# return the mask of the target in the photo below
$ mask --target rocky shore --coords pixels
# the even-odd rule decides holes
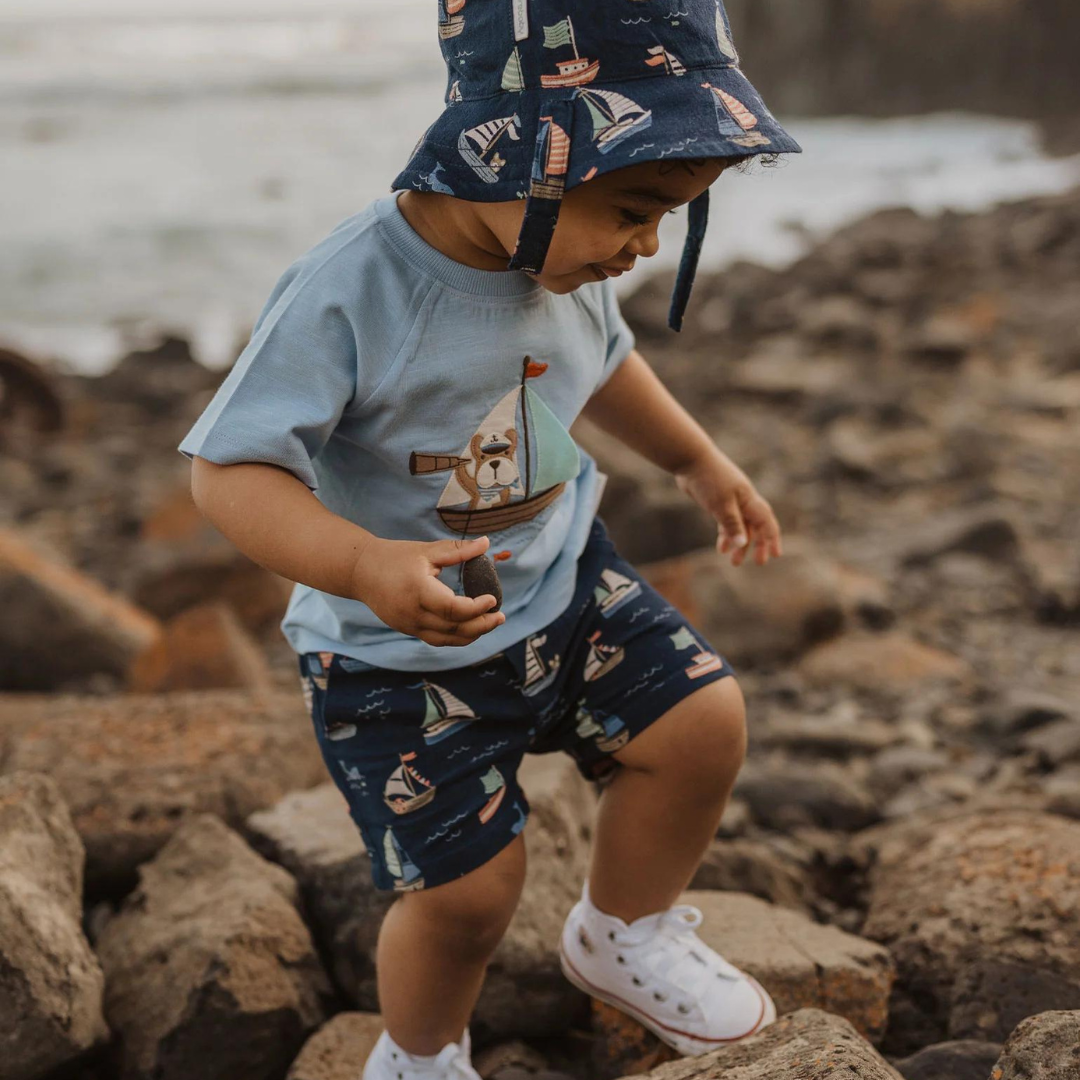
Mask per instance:
[[[701,1058],[679,1060],[633,1022],[578,992],[561,977],[554,945],[585,871],[596,792],[557,754],[527,760],[529,878],[523,902],[494,958],[473,1026],[476,1067],[491,1080],[607,1080],[645,1073],[659,1080],[1076,1080],[1080,1075],[1080,363],[1080,191],[968,215],[885,211],[847,227],[783,272],[744,264],[699,282],[683,335],[664,330],[670,280],[648,279],[623,307],[656,371],[771,501],[785,533],[782,559],[735,569],[714,554],[716,528],[663,474],[584,422],[574,432],[610,476],[601,511],[619,548],[729,656],[746,696],[752,746],[729,810],[683,900],[704,911],[703,937],[772,990],[782,1018],[758,1036]],[[372,955],[380,916],[392,898],[372,889],[364,847],[322,765],[301,698],[293,655],[276,628],[291,586],[238,555],[194,510],[177,444],[221,378],[193,363],[184,341],[168,340],[97,379],[58,376],[0,350],[0,1076],[5,1080],[354,1080],[379,1030]]]

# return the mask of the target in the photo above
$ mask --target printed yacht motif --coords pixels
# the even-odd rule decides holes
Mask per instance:
[[[578,86],[591,82],[595,79],[599,70],[599,60],[591,61],[579,54],[571,20],[569,16],[553,25],[543,27],[544,41],[544,48],[557,49],[570,46],[574,54],[573,59],[555,61],[559,73],[554,75],[549,74],[540,76],[541,86],[547,88]]]
[[[669,636],[676,650],[694,649],[693,661],[685,670],[688,677],[692,679],[700,677],[709,672],[720,670],[724,663],[717,654],[703,648],[690,631],[688,627],[683,626],[675,633]]]

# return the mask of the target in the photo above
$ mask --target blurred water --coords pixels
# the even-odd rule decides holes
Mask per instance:
[[[434,31],[434,0],[325,0],[310,5],[282,0],[35,0],[32,19],[23,0],[0,0],[0,236],[0,338],[85,371],[104,371],[145,329],[169,328],[191,337],[203,361],[224,364],[283,268],[342,219],[385,191],[424,128],[441,108],[444,79]],[[703,261],[714,268],[741,257],[779,266],[800,254],[810,238],[877,207],[902,204],[930,213],[944,207],[976,209],[1002,199],[1060,190],[1080,182],[1080,159],[1043,159],[1031,125],[958,114],[882,122],[851,119],[783,120],[808,152],[772,168],[722,178]],[[622,291],[632,290],[650,266],[675,264],[686,220],[676,214],[664,220],[661,254],[618,282]]]

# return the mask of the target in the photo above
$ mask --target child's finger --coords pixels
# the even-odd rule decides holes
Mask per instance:
[[[449,566],[464,562],[486,551],[490,543],[488,536],[465,540],[457,539],[431,542],[425,545],[427,549],[427,556],[434,566],[440,568]]]
[[[505,621],[505,613],[501,612],[488,612],[480,616],[457,623],[440,618],[428,612],[422,612],[419,624],[423,630],[433,630],[470,641],[494,629]]]
[[[449,623],[459,624],[487,612],[497,602],[492,594],[484,594],[475,598],[456,595],[445,583],[433,577],[427,580],[421,588],[420,597],[420,605],[422,610]]]

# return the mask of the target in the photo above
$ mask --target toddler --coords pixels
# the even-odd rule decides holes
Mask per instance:
[[[400,893],[381,924],[376,960],[384,1031],[364,1069],[364,1080],[472,1078],[468,1024],[491,955],[509,923],[523,885],[528,801],[515,776],[525,753],[566,752],[601,789],[590,871],[558,943],[563,972],[575,986],[631,1015],[686,1056],[753,1034],[776,1017],[767,991],[700,941],[700,910],[676,903],[715,832],[745,750],[744,699],[724,658],[617,553],[597,512],[605,477],[567,431],[582,414],[659,466],[719,524],[718,550],[739,567],[752,547],[759,566],[781,554],[780,529],[768,503],[652,374],[619,310],[611,280],[657,252],[661,215],[688,205],[689,229],[668,321],[679,329],[705,227],[709,189],[724,170],[752,156],[800,151],[742,74],[720,0],[685,0],[677,7],[649,0],[441,0],[438,28],[448,72],[446,103],[386,195],[343,223],[286,271],[261,314],[249,344],[179,449],[193,460],[193,495],[201,511],[251,559],[297,582],[281,627],[295,650],[317,740],[369,851],[375,887]],[[466,595],[464,563],[483,554],[495,562],[502,594]]]

